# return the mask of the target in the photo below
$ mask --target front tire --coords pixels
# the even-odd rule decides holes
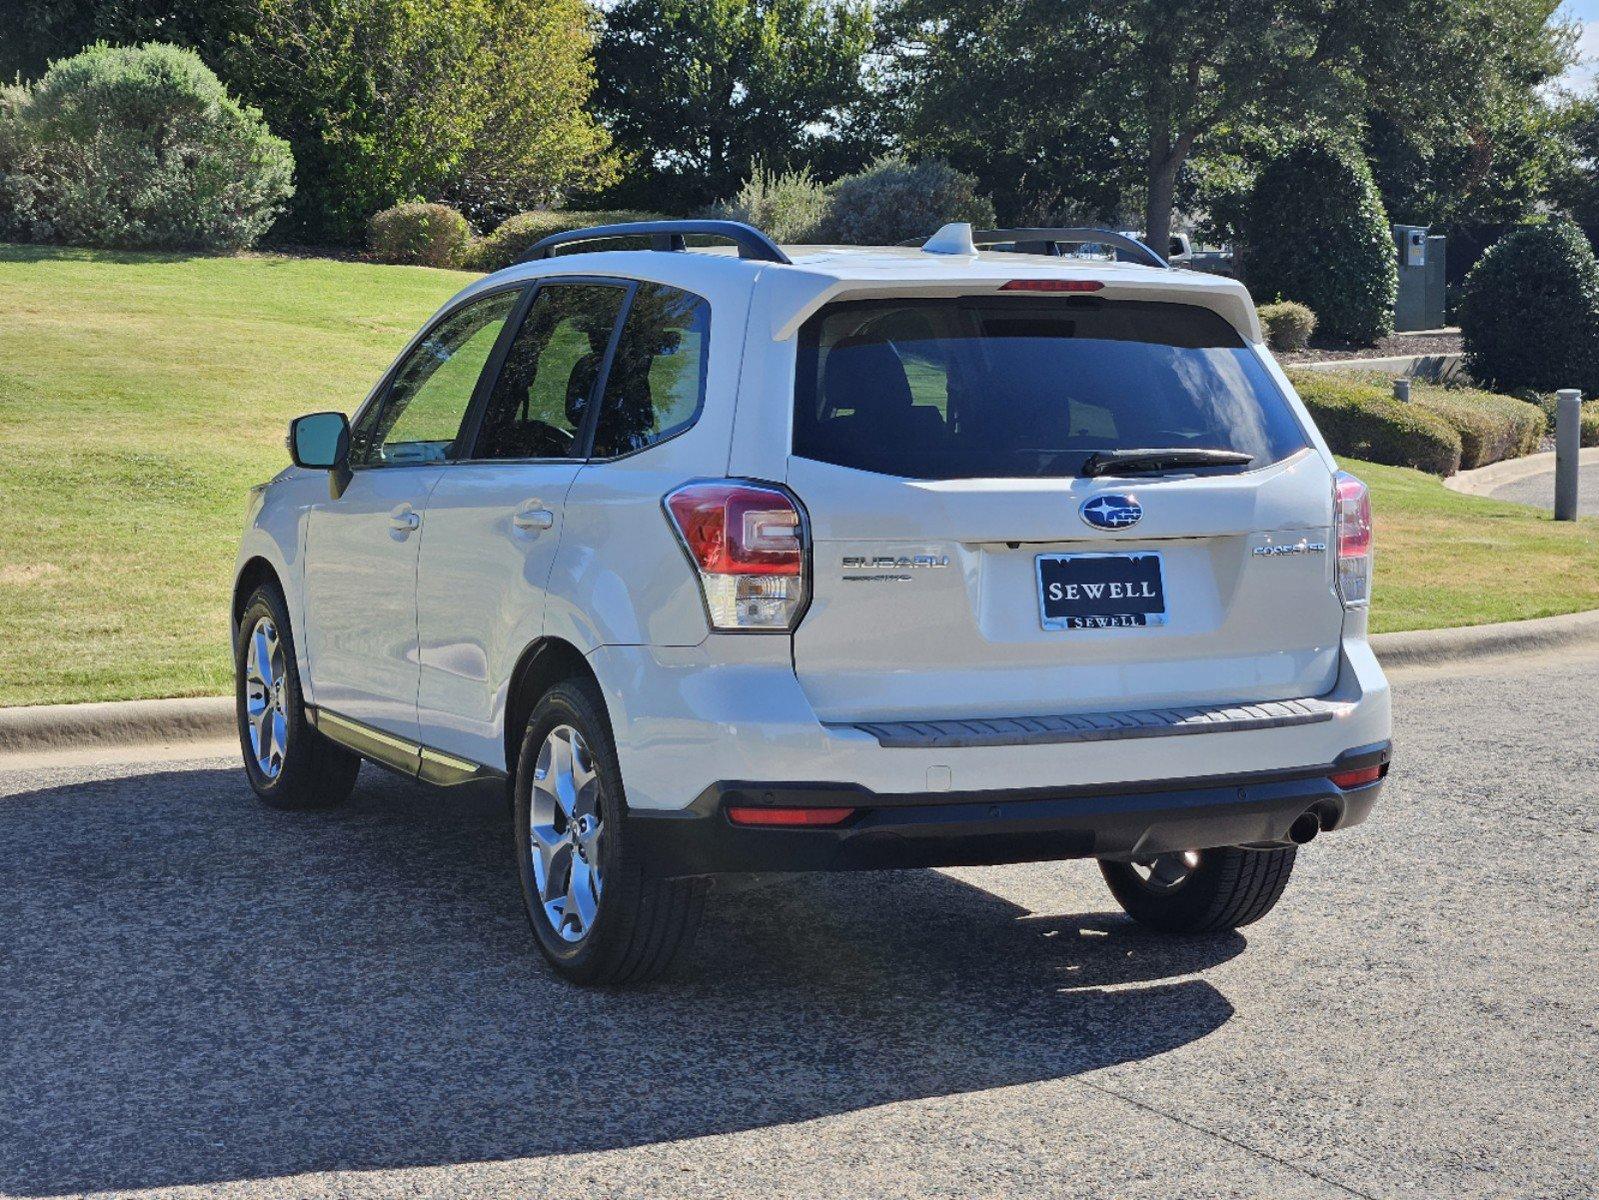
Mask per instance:
[[[660,976],[691,943],[702,912],[704,887],[699,880],[650,880],[626,833],[624,792],[614,744],[599,695],[584,681],[568,680],[553,687],[537,704],[525,729],[514,780],[512,835],[527,917],[543,957],[567,980],[582,985],[643,983]]]
[[[264,803],[274,808],[295,810],[328,808],[344,802],[353,790],[361,759],[325,737],[307,722],[290,625],[284,600],[276,587],[262,586],[251,595],[238,625],[235,650],[236,686],[236,718],[246,773],[252,789]]]
[[[1216,933],[1247,925],[1265,916],[1277,904],[1288,882],[1296,856],[1296,847],[1259,850],[1228,847],[1162,855],[1146,862],[1124,863],[1101,860],[1100,867],[1112,894],[1128,915],[1142,924],[1163,933],[1181,935]]]

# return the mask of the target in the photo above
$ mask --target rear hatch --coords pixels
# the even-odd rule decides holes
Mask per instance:
[[[1217,313],[1193,306],[1082,297],[994,296],[843,302],[823,308],[801,330],[789,484],[808,510],[813,548],[812,602],[794,636],[795,667],[802,686],[824,721],[857,721],[1048,715],[1293,699],[1324,694],[1335,684],[1343,611],[1335,590],[1331,538],[1333,478],[1254,350]],[[1130,449],[1161,452],[1145,460],[1127,460]]]

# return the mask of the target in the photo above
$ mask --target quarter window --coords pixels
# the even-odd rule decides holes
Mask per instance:
[[[465,306],[436,325],[401,363],[384,398],[360,417],[352,434],[352,462],[369,466],[413,465],[449,461],[461,456],[460,434],[478,379],[521,292],[507,290]]]
[[[626,294],[625,288],[609,285],[563,284],[541,286],[509,349],[487,406],[474,457],[481,459],[568,458],[581,455],[580,440],[584,417],[598,385],[607,352]]]
[[[597,425],[593,457],[606,458],[634,452],[670,437],[692,424],[703,399],[708,349],[709,305],[700,297],[662,284],[642,283],[634,294],[608,376]]]

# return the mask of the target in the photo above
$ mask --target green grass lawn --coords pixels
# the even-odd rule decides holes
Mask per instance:
[[[230,686],[226,602],[247,489],[286,465],[283,437],[290,416],[320,408],[352,409],[422,319],[471,277],[450,272],[265,256],[222,258],[98,253],[0,246],[0,436],[7,450],[0,473],[0,705],[227,692]],[[1378,526],[1376,629],[1393,630],[1522,618],[1599,607],[1599,520],[1558,526],[1532,509],[1457,496],[1419,472],[1349,463],[1374,486]]]

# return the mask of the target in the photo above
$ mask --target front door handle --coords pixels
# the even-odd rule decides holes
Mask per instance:
[[[391,529],[402,534],[408,534],[415,531],[419,528],[421,521],[420,515],[412,509],[409,504],[402,504],[391,511],[389,515],[389,522]]]
[[[536,507],[537,502],[531,502],[517,510],[512,517],[513,523],[518,529],[535,532],[551,529],[555,522],[555,515],[551,510],[541,507]]]

